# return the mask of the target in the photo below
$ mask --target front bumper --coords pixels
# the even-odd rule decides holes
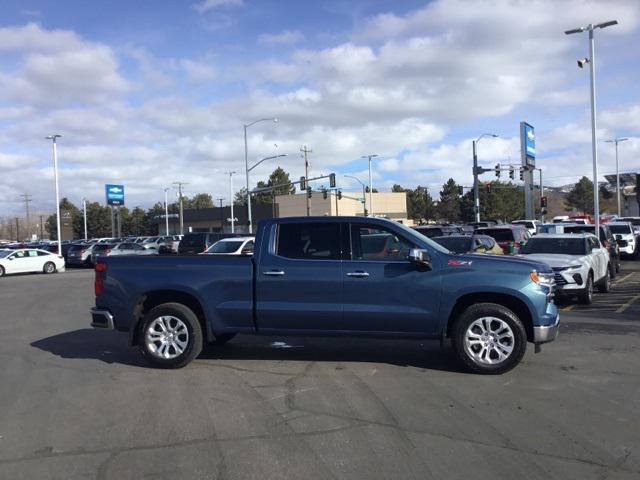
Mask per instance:
[[[534,343],[537,344],[541,344],[550,342],[556,339],[559,331],[559,327],[560,315],[558,314],[555,322],[553,325],[543,326],[533,326]]]
[[[91,308],[90,313],[91,311],[92,319],[91,326],[95,328],[100,328],[113,330],[114,328],[113,315],[109,311],[105,309],[95,308]]]

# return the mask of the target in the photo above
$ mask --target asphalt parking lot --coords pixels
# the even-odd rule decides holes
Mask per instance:
[[[494,377],[470,375],[460,370],[449,348],[441,352],[438,343],[357,339],[238,337],[224,347],[209,348],[198,361],[179,371],[160,371],[147,368],[136,351],[128,348],[123,334],[89,329],[88,309],[93,301],[92,271],[72,270],[58,275],[28,275],[3,278],[0,282],[0,386],[0,478],[22,479],[49,478],[312,479],[636,479],[640,477],[640,429],[637,422],[640,405],[640,317],[626,312],[563,312],[561,336],[536,356],[530,347],[522,364],[510,373]]]

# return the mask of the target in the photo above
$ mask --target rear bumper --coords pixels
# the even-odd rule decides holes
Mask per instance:
[[[113,330],[114,328],[113,316],[108,310],[97,308],[91,308],[90,313],[91,311],[92,319],[91,326],[95,328],[101,328]]]
[[[560,315],[558,314],[555,322],[553,325],[543,326],[533,326],[534,342],[532,343],[538,344],[547,343],[555,340],[557,336],[559,331],[559,327]]]

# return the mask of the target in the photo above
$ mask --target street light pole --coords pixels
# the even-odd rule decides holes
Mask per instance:
[[[164,193],[165,213],[165,231],[166,231],[165,235],[169,236],[169,229],[168,208],[168,192],[171,188],[166,187],[164,189],[163,187]]]
[[[592,140],[593,181],[593,188],[595,229],[596,235],[599,235],[600,216],[599,199],[598,176],[597,146],[596,129],[596,98],[595,75],[595,63],[594,30],[597,28],[604,28],[618,24],[617,20],[613,20],[594,25],[591,24],[564,32],[568,35],[588,31],[589,33],[589,58],[578,60],[578,67],[583,68],[585,63],[589,63],[590,67],[590,92],[591,114]]]
[[[233,175],[237,172],[233,171],[226,172],[229,176],[230,195],[230,209],[231,233],[235,233],[235,226],[234,209],[233,186]]]
[[[474,209],[475,221],[478,222],[480,221],[480,210],[479,187],[479,181],[478,177],[481,172],[478,165],[477,152],[477,145],[484,137],[488,137],[497,138],[498,135],[490,133],[484,133],[472,142],[473,164],[473,178],[474,200]]]
[[[252,232],[252,223],[251,202],[251,198],[249,180],[249,176],[248,153],[247,130],[248,128],[257,123],[264,121],[272,121],[277,124],[278,121],[277,118],[264,118],[252,122],[248,124],[243,124],[244,138],[245,160],[246,189],[247,191],[247,216],[248,220],[249,234],[253,233]],[[233,209],[233,198],[231,204]]]
[[[372,181],[372,159],[379,156],[376,154],[371,154],[367,155],[364,155],[360,158],[368,158],[368,163],[369,185],[369,215],[373,217],[372,190],[373,192]]]
[[[618,151],[618,143],[629,140],[626,138],[617,138],[617,137],[613,139],[604,141],[607,143],[615,143],[615,148],[616,170],[616,187],[617,209],[617,214],[619,218],[621,215],[620,186],[619,166]]]
[[[59,194],[58,164],[57,153],[57,144],[56,139],[63,137],[59,134],[55,134],[46,137],[46,139],[52,140],[53,153],[55,185],[56,207],[57,238],[58,248],[58,255],[62,255],[61,238],[61,221],[60,217]]]
[[[363,195],[363,206],[364,212],[363,212],[365,217],[367,216],[367,212],[366,193],[366,187],[364,183],[361,180],[354,176],[350,175],[343,175],[347,178],[350,178],[354,179],[360,183],[362,187]]]
[[[88,240],[87,225],[87,217],[86,202],[87,202],[86,198],[83,198],[83,213],[84,233],[84,241]]]

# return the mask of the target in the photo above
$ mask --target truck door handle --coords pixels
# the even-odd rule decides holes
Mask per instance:
[[[352,277],[361,278],[369,277],[369,273],[367,272],[361,271],[358,271],[354,272],[349,272],[346,274],[348,277]]]
[[[270,271],[264,271],[263,273],[264,275],[273,276],[281,276],[285,275],[285,272],[281,270],[272,270]]]

